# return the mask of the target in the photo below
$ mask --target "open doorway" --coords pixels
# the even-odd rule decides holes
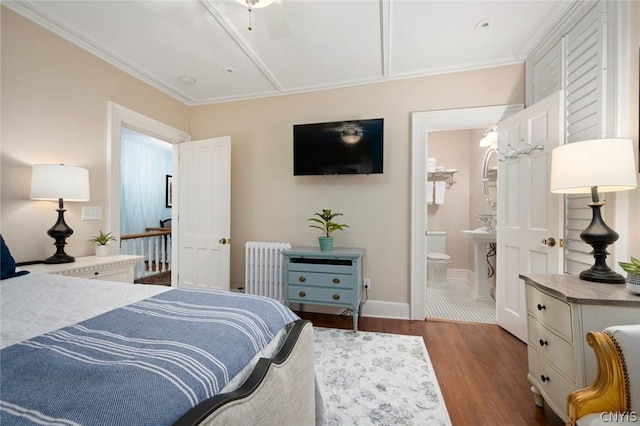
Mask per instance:
[[[504,105],[498,106],[412,113],[412,197],[411,240],[411,277],[410,316],[412,320],[424,320],[426,316],[426,256],[427,250],[425,238],[425,232],[427,228],[426,199],[427,165],[427,149],[430,132],[437,131],[459,130],[491,127],[503,119],[523,109],[523,105]]]
[[[486,154],[492,148],[479,145],[487,129],[465,129],[459,130],[430,132],[427,150],[427,233],[426,237],[427,257],[427,318],[434,319],[496,324],[495,295],[491,295],[491,289],[495,289],[495,231],[480,233],[479,219],[496,213],[495,206],[487,201],[483,179]],[[496,187],[494,179],[490,186],[486,188],[494,193]],[[496,166],[497,160],[491,165]]]
[[[180,130],[121,106],[110,101],[109,106],[109,131],[107,145],[108,145],[107,176],[109,184],[108,205],[106,221],[109,225],[109,229],[114,230],[113,235],[120,240],[121,234],[121,226],[122,172],[121,168],[123,135],[131,130],[143,135],[147,135],[170,144],[173,152],[175,152],[179,143],[190,141],[190,135]],[[172,285],[176,285],[178,264],[177,248],[173,246],[170,253],[171,263],[171,279]],[[171,216],[173,224],[171,234],[173,241],[179,225],[173,216],[177,210],[177,199],[174,199],[171,211]],[[172,155],[171,170],[178,170],[178,162],[177,155]]]
[[[145,260],[136,266],[134,283],[171,285],[171,252],[172,240],[171,236],[172,212],[172,144],[131,129],[123,128],[121,136],[121,165],[120,254],[143,255]]]

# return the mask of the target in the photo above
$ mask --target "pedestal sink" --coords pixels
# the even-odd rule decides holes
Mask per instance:
[[[488,243],[496,243],[496,231],[485,228],[480,228],[475,230],[462,230],[461,232],[465,238],[471,239],[474,243],[474,265],[475,277],[473,297],[477,300],[494,300],[491,296],[491,287],[486,273],[487,247]]]

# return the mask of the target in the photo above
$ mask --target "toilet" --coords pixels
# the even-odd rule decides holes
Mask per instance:
[[[447,272],[448,264],[451,263],[451,257],[445,253],[446,251],[446,231],[426,231],[427,263],[427,284],[432,287],[442,287],[447,286]]]

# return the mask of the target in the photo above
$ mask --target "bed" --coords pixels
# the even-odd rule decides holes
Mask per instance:
[[[309,425],[323,423],[323,402],[315,384],[313,334],[311,323],[300,319],[286,307],[272,299],[228,292],[179,289],[152,285],[136,285],[36,273],[29,273],[0,280],[1,319],[0,354],[0,424],[17,424],[103,425],[108,424],[163,425],[286,424]]]

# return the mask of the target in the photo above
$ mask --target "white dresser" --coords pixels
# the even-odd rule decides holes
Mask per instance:
[[[632,294],[626,290],[624,284],[617,285],[596,283],[580,280],[577,276],[567,275],[546,275],[524,274],[519,276],[524,280],[526,287],[526,300],[528,319],[528,379],[532,386],[536,405],[543,406],[545,402],[563,420],[567,421],[567,395],[574,390],[588,386],[594,380],[597,370],[595,355],[586,342],[586,332],[591,331],[600,331],[608,326],[640,323],[640,297]]]
[[[143,260],[143,256],[126,255],[98,256],[77,257],[75,262],[60,264],[38,264],[20,267],[20,269],[28,270],[34,272],[53,274],[93,279],[118,282],[133,283],[135,276],[135,265]]]

